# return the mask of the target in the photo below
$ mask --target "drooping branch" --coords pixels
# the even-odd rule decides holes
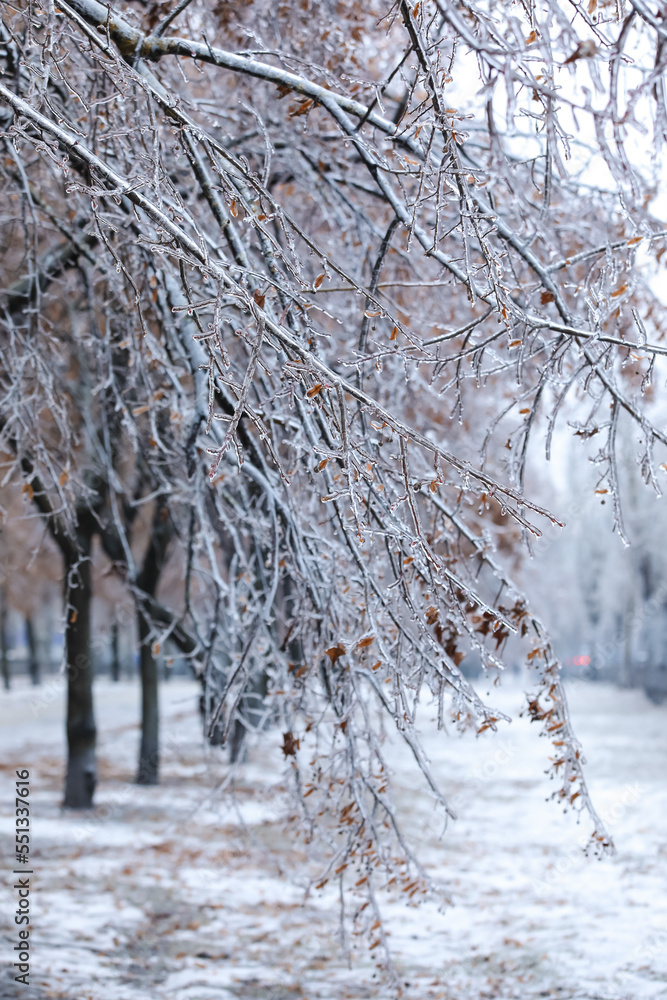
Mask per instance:
[[[281,345],[302,358],[313,373],[322,378],[329,387],[350,395],[399,434],[453,467],[465,476],[475,480],[483,487],[502,494],[516,503],[518,508],[526,507],[558,524],[557,518],[547,510],[534,503],[511,487],[499,483],[493,477],[435,445],[433,441],[403,422],[369,395],[341,376],[302,344],[300,340],[270,318],[250,297],[246,296],[245,307],[262,322]],[[167,232],[174,242],[175,246],[189,254],[192,261],[204,266],[210,275],[229,287],[238,290],[238,286],[229,275],[223,262],[214,260],[206,251],[162,210],[81,143],[76,137],[44,116],[0,83],[0,97],[39,128],[53,135],[64,150],[74,152],[112,186],[104,192],[110,198],[122,195],[144,212],[149,219]],[[525,520],[516,508],[509,508],[511,515],[539,536],[539,530]],[[169,250],[168,244],[153,241],[152,249]]]

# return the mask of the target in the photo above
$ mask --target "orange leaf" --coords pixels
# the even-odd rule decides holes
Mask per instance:
[[[330,648],[325,651],[325,652],[330,658],[333,665],[340,657],[344,655],[346,651],[344,646],[342,643],[338,643],[337,645]]]
[[[298,108],[289,112],[291,117],[301,116],[308,113],[315,103],[313,99],[306,99],[300,103]]]
[[[312,398],[320,393],[323,387],[321,383],[318,383],[312,387],[308,390],[306,394],[308,398]]]
[[[315,280],[314,283],[314,288],[317,289],[322,285],[325,275],[323,272],[322,274],[318,275]]]

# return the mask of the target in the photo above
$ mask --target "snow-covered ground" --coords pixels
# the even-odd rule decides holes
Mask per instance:
[[[137,746],[138,689],[134,683],[98,681],[96,687],[99,734],[100,781],[96,814],[65,814],[60,809],[64,751],[62,691],[48,681],[43,688],[0,692],[0,819],[5,870],[0,896],[3,925],[1,998],[81,1000],[353,1000],[389,996],[362,941],[349,968],[340,951],[337,894],[330,889],[305,895],[302,846],[290,836],[281,773],[280,733],[268,733],[237,779],[234,800],[216,791],[229,772],[221,752],[203,748],[196,714],[197,690],[190,681],[172,680],[162,688],[163,781],[156,789],[131,785]],[[441,912],[435,902],[413,907],[394,898],[384,906],[395,957],[410,1000],[553,997],[610,1000],[667,999],[667,707],[654,707],[638,692],[578,682],[570,691],[572,713],[586,752],[592,793],[617,842],[617,857],[602,861],[585,857],[578,847],[585,830],[546,799],[551,789],[544,774],[548,745],[519,713],[523,696],[522,684],[510,677],[490,700],[516,720],[497,734],[461,738],[434,733],[425,740],[435,771],[460,814],[443,835],[399,745],[388,754],[396,771],[397,800],[433,872],[446,883],[451,905]],[[13,883],[13,771],[21,766],[31,769],[33,896],[31,988],[15,984],[9,971],[14,940],[10,921],[16,904]]]

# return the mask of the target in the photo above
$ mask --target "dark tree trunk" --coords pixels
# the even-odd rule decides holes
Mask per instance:
[[[96,784],[96,730],[93,707],[93,669],[90,644],[90,618],[92,594],[91,533],[78,534],[78,559],[67,562],[65,587],[67,615],[65,631],[65,650],[68,682],[67,703],[67,725],[68,759],[64,803],[65,807],[78,809],[91,808]]]
[[[216,703],[214,695],[209,692],[207,694],[205,684],[204,690],[200,696],[199,701],[199,711],[204,734],[210,746],[222,746],[224,727],[222,723],[217,723],[209,733],[209,722],[216,707]],[[235,720],[232,733],[236,732],[237,721]]]
[[[245,753],[246,728],[240,714],[242,710],[240,706],[232,727],[229,744],[229,752],[230,764],[244,759]]]
[[[147,785],[159,784],[159,719],[158,696],[158,673],[157,660],[153,653],[151,637],[151,623],[140,609],[137,617],[140,648],[140,666],[142,701],[142,718],[141,739],[137,778],[137,783]]]
[[[268,679],[266,671],[262,671],[251,678],[240,700],[235,719],[231,731],[229,745],[230,763],[244,760],[246,756],[246,742],[248,732],[256,732],[262,721],[267,690]]]
[[[114,682],[119,682],[121,671],[120,668],[119,645],[119,628],[117,622],[113,622],[111,628],[111,677]]]
[[[40,667],[35,632],[32,617],[28,616],[25,621],[25,627],[29,658],[28,666],[32,684],[35,686],[40,684],[41,679],[40,674]]]
[[[137,611],[137,620],[140,649],[140,667],[142,691],[142,730],[137,777],[137,784],[156,785],[159,779],[159,716],[158,693],[158,663],[153,649],[152,632],[152,623],[149,610],[150,599],[154,598],[173,534],[173,528],[168,509],[162,500],[158,500],[155,510],[149,544],[137,582],[137,589],[148,597],[145,602],[140,595]]]
[[[0,594],[0,667],[2,674],[4,690],[10,690],[10,671],[8,653],[7,624],[7,611],[6,596],[3,588]]]

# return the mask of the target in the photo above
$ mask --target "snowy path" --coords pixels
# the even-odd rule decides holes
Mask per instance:
[[[237,810],[213,791],[228,771],[219,753],[203,749],[195,711],[197,691],[193,683],[175,680],[162,687],[164,764],[162,786],[145,789],[130,784],[136,752],[138,691],[134,684],[97,682],[101,780],[95,816],[63,814],[60,809],[64,745],[60,691],[19,689],[0,696],[0,825],[5,873],[12,870],[12,783],[16,766],[31,768],[34,882],[32,988],[14,985],[8,971],[13,940],[9,919],[15,905],[9,873],[1,883],[3,998],[87,1000],[356,1000],[387,997],[363,942],[349,970],[339,950],[337,897],[327,890],[304,899],[301,847],[290,839],[286,826],[279,734],[269,734],[263,750],[254,749],[236,790]],[[493,737],[428,736],[426,744],[435,769],[461,817],[439,838],[427,798],[417,791],[399,746],[390,752],[400,803],[433,871],[446,882],[453,905],[441,913],[431,902],[414,909],[395,898],[385,903],[392,943],[409,998],[612,1000],[667,999],[667,708],[652,707],[639,692],[621,692],[601,685],[579,684],[569,693],[576,727],[587,753],[589,779],[598,808],[607,817],[619,851],[613,861],[588,860],[577,848],[583,830],[545,799],[551,790],[544,773],[548,746],[522,718]],[[493,704],[515,717],[522,704],[522,689],[513,680],[490,696]]]

